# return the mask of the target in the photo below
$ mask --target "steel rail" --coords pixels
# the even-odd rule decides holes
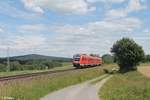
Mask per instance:
[[[23,79],[37,76],[45,75],[57,73],[71,71],[76,69],[74,68],[70,69],[60,70],[50,71],[38,72],[34,73],[24,74],[15,75],[9,76],[0,77],[0,82],[5,81],[14,80],[19,79]]]

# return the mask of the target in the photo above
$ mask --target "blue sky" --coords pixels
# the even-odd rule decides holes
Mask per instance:
[[[34,53],[55,56],[59,56],[70,57],[74,54],[79,53],[93,53],[102,55],[106,53],[110,53],[110,49],[115,41],[124,37],[129,37],[134,39],[138,43],[142,46],[146,53],[146,54],[150,54],[150,44],[149,46],[150,38],[150,0],[0,0],[0,56],[6,56],[6,52],[8,47],[10,48],[10,56],[21,55]]]

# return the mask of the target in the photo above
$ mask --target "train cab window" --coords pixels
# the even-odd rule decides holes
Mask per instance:
[[[80,58],[74,58],[74,61],[80,61]]]
[[[73,58],[74,61],[80,61],[80,55],[74,55]]]

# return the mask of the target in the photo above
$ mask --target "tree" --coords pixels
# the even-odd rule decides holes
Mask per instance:
[[[146,55],[146,56],[145,59],[146,57],[146,62],[150,62],[150,55]]]
[[[6,65],[4,64],[0,64],[0,72],[2,72],[6,71]]]
[[[104,54],[102,57],[103,62],[107,64],[114,63],[114,57],[112,55],[108,54]]]
[[[22,70],[22,68],[21,64],[17,61],[12,61],[10,64],[10,69],[11,71]]]
[[[137,43],[136,44],[134,40],[127,38],[121,38],[123,39],[119,40],[115,43],[114,44],[112,48],[111,47],[111,52],[113,53],[120,68],[121,73],[122,72],[125,72],[131,70],[136,70],[136,67],[139,63],[141,61],[144,59],[144,52],[141,46],[140,47]]]
[[[99,54],[90,54],[90,56],[99,57],[100,57]]]

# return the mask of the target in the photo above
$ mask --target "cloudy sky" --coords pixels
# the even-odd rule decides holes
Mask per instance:
[[[147,54],[150,53],[150,0],[0,0],[0,57],[6,56],[6,52],[8,47],[10,48],[10,56],[16,55],[33,54],[41,54],[55,56],[59,56],[70,57],[76,53],[93,53],[102,55],[106,53],[110,53],[110,49],[115,41],[124,37],[129,37],[134,39],[138,43],[143,46],[143,48]]]

